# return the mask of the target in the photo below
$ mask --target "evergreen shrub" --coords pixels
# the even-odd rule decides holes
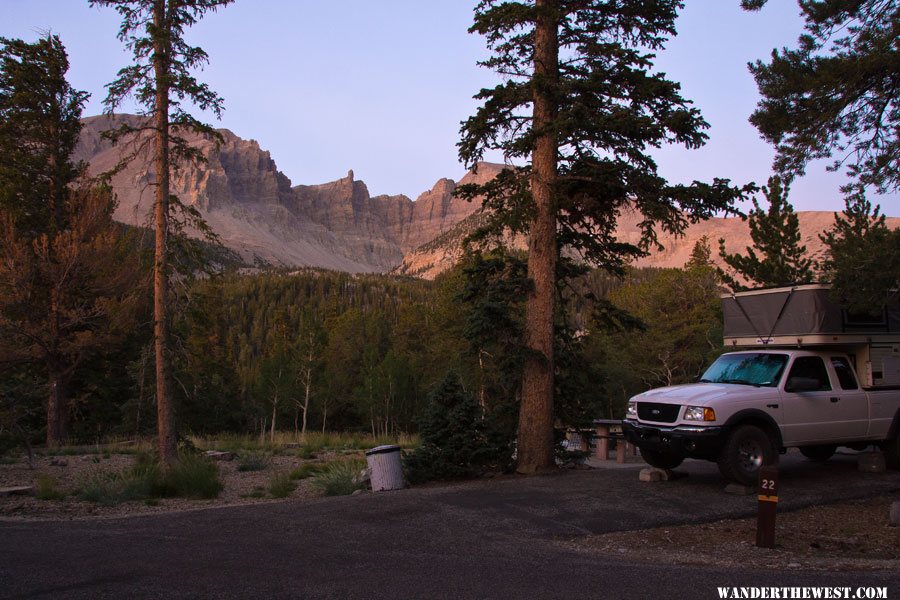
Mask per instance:
[[[406,475],[410,483],[419,483],[430,480],[458,479],[478,476],[486,471],[499,468],[509,459],[509,445],[505,436],[499,435],[484,417],[482,409],[473,396],[464,389],[458,376],[451,371],[432,393],[420,423],[421,446],[404,457]]]

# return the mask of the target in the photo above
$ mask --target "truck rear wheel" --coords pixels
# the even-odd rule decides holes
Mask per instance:
[[[718,460],[718,466],[721,473],[725,478],[747,486],[751,486],[757,483],[759,468],[765,465],[774,464],[777,460],[777,453],[771,438],[761,429],[753,425],[743,425],[735,429],[728,438]]]
[[[679,454],[668,452],[645,450],[641,450],[641,455],[648,464],[656,468],[663,469],[673,469],[680,465],[684,460],[684,456]]]
[[[820,445],[816,446],[812,446],[800,447],[799,449],[802,455],[810,461],[819,462],[824,462],[833,456],[836,451],[836,446],[832,445]]]
[[[896,470],[900,470],[900,432],[891,439],[882,443],[881,447],[885,458],[886,466],[891,469]]]

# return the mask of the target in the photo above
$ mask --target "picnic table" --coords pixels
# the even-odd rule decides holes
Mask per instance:
[[[594,458],[605,461],[609,460],[611,442],[615,442],[616,454],[616,461],[624,464],[628,455],[637,456],[637,449],[624,438],[622,431],[622,421],[614,419],[597,419],[592,422],[593,428],[567,428],[565,432],[568,449],[589,452],[594,446]]]
[[[637,452],[636,447],[628,442],[624,437],[622,431],[622,420],[610,419],[598,419],[593,421],[594,429],[594,435],[597,440],[594,457],[599,460],[609,460],[610,441],[615,441],[616,445],[616,459],[617,463],[624,463],[627,455],[636,456]]]

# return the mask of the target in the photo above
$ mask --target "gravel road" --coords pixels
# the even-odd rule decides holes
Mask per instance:
[[[57,522],[0,522],[0,598],[337,598],[717,598],[717,586],[804,585],[887,586],[890,598],[900,593],[900,573],[815,573],[784,569],[765,571],[657,565],[651,555],[642,563],[572,551],[566,544],[587,534],[711,520],[753,514],[756,496],[728,496],[713,464],[688,461],[683,468],[690,476],[664,483],[639,483],[636,468],[577,470],[530,478],[514,477],[391,492],[116,519]],[[844,499],[872,496],[900,489],[900,473],[858,474],[853,456],[840,456],[824,465],[813,465],[790,455],[781,462],[781,510]]]

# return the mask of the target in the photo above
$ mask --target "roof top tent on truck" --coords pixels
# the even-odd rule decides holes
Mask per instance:
[[[786,287],[745,291],[721,295],[724,324],[724,345],[727,350],[789,348],[831,348],[845,352],[856,362],[855,367],[865,387],[878,388],[900,386],[900,293],[879,313],[874,315],[853,313],[842,308],[830,298],[830,284],[812,284]]]

